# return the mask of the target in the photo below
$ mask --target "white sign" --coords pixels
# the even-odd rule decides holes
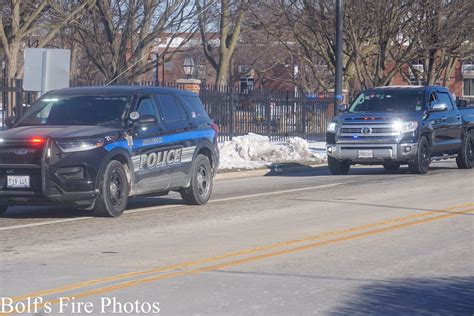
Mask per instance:
[[[25,49],[24,58],[25,62],[24,69],[23,90],[28,91],[40,91],[44,93],[51,90],[69,87],[70,59],[70,49],[54,49],[32,48]]]

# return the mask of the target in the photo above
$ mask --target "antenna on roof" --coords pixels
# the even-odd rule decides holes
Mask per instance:
[[[144,59],[148,57],[146,54],[145,56],[140,59],[126,69],[121,73],[106,84],[104,85],[107,86],[109,85],[113,82],[119,78],[125,73],[137,64]]]

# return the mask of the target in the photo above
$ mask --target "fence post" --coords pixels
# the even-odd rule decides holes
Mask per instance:
[[[307,139],[306,134],[306,119],[307,115],[306,110],[307,112],[306,105],[306,98],[303,97],[302,101],[300,96],[300,101],[302,104],[302,122],[301,126],[302,130],[302,134],[303,138]]]
[[[264,100],[265,106],[266,127],[266,132],[268,137],[271,139],[271,113],[270,98],[267,94],[263,93],[262,99]]]
[[[229,107],[230,105],[229,113],[230,117],[229,122],[229,132],[230,140],[232,140],[234,135],[234,96],[234,92],[232,87],[230,87],[230,98]]]

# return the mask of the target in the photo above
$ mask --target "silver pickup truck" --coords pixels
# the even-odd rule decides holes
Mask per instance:
[[[343,105],[339,108],[344,112],[332,120],[328,127],[326,137],[329,168],[332,174],[338,175],[347,174],[351,165],[358,164],[374,165],[379,164],[383,165],[385,169],[395,171],[402,165],[408,165],[412,173],[423,174],[427,173],[432,160],[450,158],[455,158],[459,168],[467,169],[474,167],[474,108],[458,107],[447,88],[434,86],[419,86],[389,87],[374,88],[361,92],[350,105]]]

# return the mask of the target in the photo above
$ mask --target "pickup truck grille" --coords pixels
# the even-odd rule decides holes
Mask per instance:
[[[365,124],[357,123],[355,124],[342,124],[339,130],[338,135],[338,141],[343,142],[395,142],[400,135],[400,133],[394,129],[391,123],[375,123]]]

